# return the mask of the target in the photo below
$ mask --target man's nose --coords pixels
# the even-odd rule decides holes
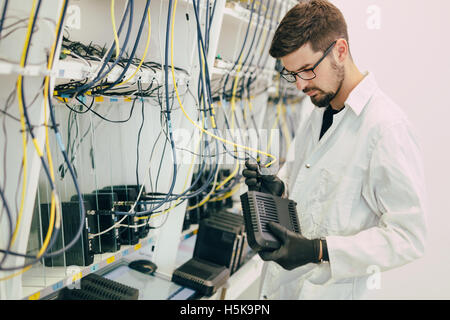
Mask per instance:
[[[298,76],[296,76],[296,85],[298,89],[298,90],[302,91],[306,88],[308,84],[308,80],[304,80]]]

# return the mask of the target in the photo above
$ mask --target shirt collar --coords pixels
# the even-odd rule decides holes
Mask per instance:
[[[378,87],[374,76],[370,73],[366,72],[363,80],[354,88],[345,102],[345,106],[353,110],[358,117],[362,111],[369,101],[375,91]]]

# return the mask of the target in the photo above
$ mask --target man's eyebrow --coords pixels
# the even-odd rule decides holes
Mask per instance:
[[[303,67],[299,68],[295,71],[292,71],[285,69],[289,72],[298,72],[302,71],[302,70],[307,68],[310,64],[305,64]]]

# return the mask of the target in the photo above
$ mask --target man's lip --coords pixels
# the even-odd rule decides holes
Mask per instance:
[[[318,92],[316,90],[313,90],[306,92],[307,95],[311,97],[312,96],[316,94]]]

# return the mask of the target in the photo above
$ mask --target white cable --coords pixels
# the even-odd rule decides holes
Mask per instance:
[[[115,228],[122,226],[123,227],[135,228],[138,226],[121,225],[121,224],[125,219],[128,215],[125,215],[123,218],[108,228],[98,233],[94,234],[89,234],[89,238],[92,238],[106,233],[110,231]],[[138,195],[134,203],[128,212],[129,213],[130,213],[134,212],[134,208],[135,208],[142,194],[145,184],[143,183],[141,187]],[[148,165],[145,171],[143,172],[148,172],[150,168],[151,164],[151,158],[149,159]],[[141,225],[139,226],[144,226],[150,223],[151,222],[150,218],[148,222]],[[145,182],[146,180],[150,178],[146,176],[147,178],[142,180]],[[172,202],[168,202],[169,204]]]

